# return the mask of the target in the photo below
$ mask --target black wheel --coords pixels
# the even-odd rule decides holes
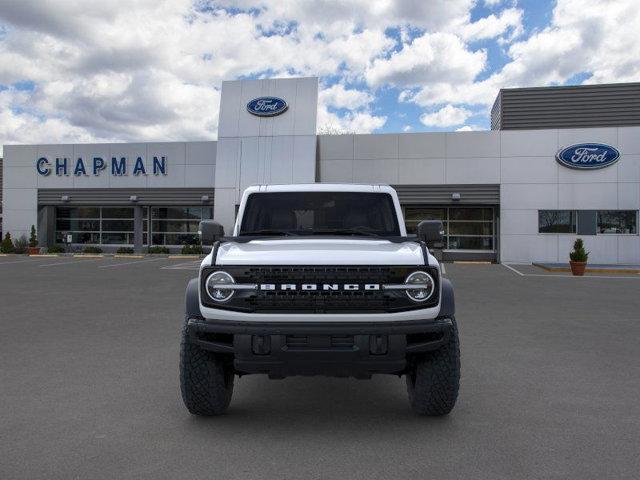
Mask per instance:
[[[223,358],[218,357],[212,353],[201,348],[190,341],[187,331],[187,325],[185,320],[182,335],[180,357],[180,384],[183,401],[189,412],[195,415],[210,416],[223,414],[229,406],[233,392],[234,374],[231,366],[226,364]]]
[[[406,376],[407,390],[411,407],[417,414],[432,416],[439,416],[448,414],[453,408],[456,402],[458,394],[460,377],[460,357],[458,333],[456,321],[452,318],[453,326],[447,342],[440,348],[432,352],[428,352],[417,360]]]

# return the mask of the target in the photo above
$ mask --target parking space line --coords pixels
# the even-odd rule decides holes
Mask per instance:
[[[184,270],[198,270],[200,265],[200,264],[199,260],[198,262],[189,262],[181,263],[174,265],[168,265],[160,268],[163,269]]]
[[[507,264],[503,263],[502,265],[514,272],[520,276],[525,277],[542,277],[567,278],[571,279],[575,278],[594,279],[625,279],[640,280],[640,276],[626,276],[622,275],[616,276],[591,275],[577,276],[570,275],[552,274],[533,274],[523,273],[519,271],[511,266]]]
[[[516,269],[505,263],[502,263],[503,266],[514,272],[520,276],[524,276],[526,275],[522,273]]]
[[[135,261],[118,263],[114,264],[106,265],[99,266],[98,268],[111,268],[130,265],[135,265],[133,264],[152,262],[162,260],[165,258],[153,258],[151,259],[141,260]]]
[[[442,263],[440,264],[441,270],[441,272],[443,275],[446,274],[446,269],[444,263]]]
[[[93,259],[82,259],[78,261],[74,261],[60,262],[47,264],[39,265],[41,267],[46,267],[60,265],[67,265],[85,263],[93,262],[98,261],[103,259],[101,258],[97,258]]]
[[[20,260],[16,261],[4,262],[0,262],[0,265],[16,264],[23,263],[27,263],[31,262],[35,260],[40,260],[45,258],[39,258],[29,257],[29,259]]]

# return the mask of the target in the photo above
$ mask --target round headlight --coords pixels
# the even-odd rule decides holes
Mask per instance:
[[[412,272],[406,279],[405,282],[409,288],[405,291],[410,299],[416,302],[422,302],[427,300],[432,296],[435,289],[435,283],[431,275],[422,271]]]
[[[205,284],[207,292],[210,298],[217,302],[227,302],[233,295],[235,291],[231,288],[227,288],[231,285],[235,283],[233,277],[227,273],[222,271],[218,271],[209,275]]]

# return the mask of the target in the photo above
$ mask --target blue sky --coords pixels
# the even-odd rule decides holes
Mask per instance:
[[[293,76],[319,76],[318,128],[320,132],[409,132],[489,129],[489,110],[500,88],[527,86],[640,81],[640,42],[636,41],[640,25],[640,12],[634,0],[390,0],[386,1],[350,0],[131,0],[124,9],[120,2],[53,1],[24,0],[0,4],[0,135],[1,143],[192,140],[216,139],[221,81],[230,79]]]

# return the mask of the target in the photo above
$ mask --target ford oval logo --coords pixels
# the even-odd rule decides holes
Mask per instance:
[[[282,114],[287,110],[288,106],[285,100],[277,97],[260,97],[252,100],[247,104],[247,109],[249,113],[258,116],[276,116]]]
[[[608,145],[596,143],[586,143],[569,146],[564,148],[557,153],[556,158],[559,163],[570,168],[590,170],[603,168],[611,165],[618,161],[620,154],[617,149]]]

